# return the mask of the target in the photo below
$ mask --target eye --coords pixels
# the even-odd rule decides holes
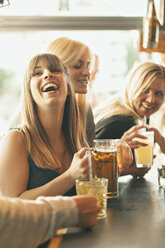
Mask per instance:
[[[163,97],[164,99],[164,93],[160,91],[156,92],[155,91],[155,95],[159,97]]]
[[[42,74],[42,71],[40,70],[36,70],[32,73],[32,77],[34,77],[38,76]]]
[[[73,68],[80,69],[81,67],[81,65],[74,65]]]
[[[82,65],[82,63],[83,62],[79,61],[73,66],[73,68],[80,69]]]
[[[57,73],[62,72],[61,67],[57,65],[51,65],[50,68],[51,73]]]
[[[56,68],[50,71],[53,73],[56,73],[61,72],[61,69]]]
[[[143,92],[144,94],[148,94],[150,90],[149,87],[148,89],[144,89]]]

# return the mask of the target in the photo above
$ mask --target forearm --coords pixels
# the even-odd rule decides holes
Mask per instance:
[[[15,248],[33,248],[42,243],[56,234],[57,229],[69,226],[73,226],[77,224],[78,218],[77,210],[75,202],[71,199],[67,197],[64,198],[60,197],[48,198],[42,199],[37,199],[37,201],[28,201],[19,199],[3,198],[0,199],[0,215],[1,219],[0,232],[0,247],[6,248],[10,247]]]
[[[160,147],[160,148],[163,154],[164,152],[165,154],[165,139],[162,135],[159,140],[157,142]]]
[[[47,183],[46,184],[36,188],[25,191],[19,196],[20,198],[29,199],[35,199],[40,196],[51,196],[64,195],[67,191],[73,187],[75,183],[74,179],[71,178],[67,170],[66,172],[65,172],[51,181]]]

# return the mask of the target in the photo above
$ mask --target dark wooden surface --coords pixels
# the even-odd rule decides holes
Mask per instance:
[[[60,248],[86,248],[121,248],[119,247],[128,248],[165,248],[165,207],[164,192],[158,188],[157,179],[157,172],[155,168],[152,168],[150,172],[146,175],[144,179],[134,179],[130,176],[121,177],[119,180],[120,195],[118,199],[112,199],[108,200],[107,218],[99,220],[93,229],[84,231],[80,230],[76,232],[70,233],[64,235],[61,243]]]

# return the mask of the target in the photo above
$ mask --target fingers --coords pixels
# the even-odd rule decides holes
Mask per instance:
[[[97,218],[97,214],[100,209],[100,207],[98,204],[96,197],[92,196],[76,196],[72,198],[75,200],[77,207],[79,215],[79,217],[78,226],[82,228],[86,228],[94,226],[96,223]]]
[[[89,178],[89,162],[88,158],[89,159],[87,155],[86,154],[87,151],[94,151],[92,150],[94,149],[85,147],[83,148],[78,152],[74,155],[74,160],[76,164],[76,168],[78,168],[75,170],[78,170],[78,173],[75,175],[77,179],[80,179]]]
[[[134,126],[128,130],[128,133],[137,132],[141,129],[143,128],[147,128],[149,126],[145,125],[138,125]]]
[[[131,148],[132,149],[139,148],[137,147],[143,146],[147,146],[147,143],[145,143],[145,138],[146,140],[147,138],[146,136],[139,133],[138,131],[142,128],[147,127],[146,125],[137,125],[139,126],[135,126],[130,129],[126,132],[124,134],[122,137],[122,141],[123,140],[128,143],[128,144]],[[143,139],[144,141],[142,141]]]
[[[82,148],[78,153],[77,151],[76,156],[80,159],[84,157],[87,150],[88,151],[93,151],[93,149],[88,147],[86,147]]]
[[[135,164],[134,165],[130,167],[125,169],[121,169],[120,173],[121,177],[123,175],[127,175],[129,174],[135,177],[142,177],[151,169],[149,168],[137,168]]]
[[[135,137],[139,137],[137,136],[141,134],[138,133],[139,130],[143,128],[147,128],[147,125],[138,125],[134,126],[124,133],[123,137],[131,138]]]
[[[119,168],[119,169],[124,167],[127,168],[131,165],[133,160],[133,156],[132,152],[130,148],[126,142],[122,143],[120,143],[117,147],[118,158]]]

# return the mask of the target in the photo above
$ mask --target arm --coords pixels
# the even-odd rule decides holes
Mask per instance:
[[[96,215],[99,209],[96,198],[94,197],[77,197],[46,197],[48,198],[41,197],[34,201],[30,201],[18,199],[4,198],[0,198],[0,216],[1,220],[0,231],[0,247],[24,248],[28,248],[35,247],[41,243],[55,236],[57,229],[72,226],[88,227],[92,227],[96,222]],[[10,237],[7,236],[10,234]]]
[[[165,138],[164,137],[158,129],[154,128],[149,128],[149,131],[153,131],[154,133],[154,142],[158,144],[162,153],[165,153]]]
[[[88,162],[87,157],[84,156],[86,151],[90,148],[85,148],[81,150],[75,154],[73,160],[69,169],[59,176],[48,183],[39,187],[27,191],[27,187],[29,175],[28,155],[26,149],[25,142],[25,138],[22,132],[18,131],[19,130],[14,130],[9,133],[5,139],[3,143],[1,151],[0,170],[0,186],[1,194],[6,196],[15,197],[19,197],[29,199],[35,199],[39,196],[49,196],[62,195],[66,192],[72,187],[73,187],[75,183],[75,179],[81,176],[86,177],[88,176]]]

